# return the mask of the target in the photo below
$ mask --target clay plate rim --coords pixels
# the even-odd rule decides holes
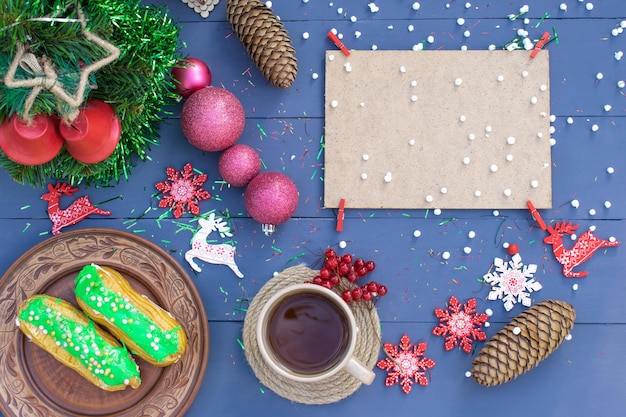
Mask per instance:
[[[81,406],[70,399],[65,400],[47,395],[45,386],[61,385],[68,392],[95,394],[93,401],[107,405],[100,409],[87,411],[83,414],[103,417],[149,415],[171,417],[184,415],[200,389],[208,361],[209,347],[208,321],[200,295],[185,270],[164,250],[142,237],[120,230],[101,228],[88,228],[63,233],[35,245],[12,264],[0,280],[0,369],[5,370],[0,375],[0,383],[3,393],[0,403],[0,411],[7,417],[17,416],[25,413],[46,416],[74,416]],[[97,263],[114,267],[124,275],[135,288],[145,293],[174,315],[182,324],[189,338],[186,354],[175,364],[165,368],[157,368],[138,360],[139,367],[147,377],[138,389],[109,393],[92,386],[73,371],[62,366],[47,353],[31,344],[15,325],[15,316],[21,302],[31,295],[47,290],[62,294],[66,300],[71,294],[69,282],[73,285],[73,276],[82,266],[89,263]],[[51,371],[43,376],[37,369],[37,363],[48,363]]]

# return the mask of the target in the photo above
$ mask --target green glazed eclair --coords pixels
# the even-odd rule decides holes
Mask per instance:
[[[75,371],[93,384],[107,391],[123,390],[128,387],[137,388],[141,383],[139,368],[128,351],[114,338],[98,326],[82,312],[65,300],[40,294],[31,297],[24,301],[18,310],[16,322],[21,331],[37,345],[47,351],[57,360]]]
[[[176,362],[185,352],[187,340],[185,332],[179,322],[168,312],[134,289],[124,277],[113,268],[92,264],[84,267],[75,279],[75,293],[78,304],[92,320],[106,328],[135,354],[147,362],[156,366],[167,366]]]

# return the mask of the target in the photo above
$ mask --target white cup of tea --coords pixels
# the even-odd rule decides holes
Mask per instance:
[[[282,376],[298,382],[315,382],[322,381],[340,372],[347,372],[365,384],[371,384],[375,376],[374,372],[354,357],[358,328],[353,312],[345,301],[331,290],[315,284],[294,284],[283,288],[275,293],[265,304],[260,313],[257,324],[257,343],[263,358],[271,369]]]

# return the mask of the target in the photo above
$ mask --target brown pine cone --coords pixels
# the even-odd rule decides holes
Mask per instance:
[[[255,63],[270,83],[279,88],[289,88],[296,78],[297,68],[297,60],[295,56],[295,48],[291,45],[291,40],[283,25],[266,5],[258,0],[227,0],[227,17],[233,29]]]
[[[520,314],[516,317],[488,341],[473,362],[471,374],[475,381],[484,386],[493,386],[507,382],[530,370],[553,352],[565,339],[572,329],[576,315],[573,306],[567,303],[556,300],[548,300],[537,304]]]

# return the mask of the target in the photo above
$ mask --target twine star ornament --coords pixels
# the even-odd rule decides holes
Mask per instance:
[[[90,75],[99,69],[116,61],[120,55],[120,49],[93,33],[89,32],[86,27],[86,18],[80,7],[76,7],[83,34],[85,38],[104,49],[109,55],[82,68],[81,67],[78,87],[73,95],[67,92],[57,81],[58,76],[52,64],[46,56],[37,57],[33,54],[21,43],[17,43],[17,52],[4,78],[5,85],[10,88],[32,88],[31,92],[25,101],[23,119],[31,120],[29,113],[38,94],[44,88],[48,90],[63,102],[67,103],[72,110],[64,121],[69,125],[78,116],[79,108],[83,102]],[[26,79],[14,79],[18,66],[32,73],[41,74],[37,77]]]

